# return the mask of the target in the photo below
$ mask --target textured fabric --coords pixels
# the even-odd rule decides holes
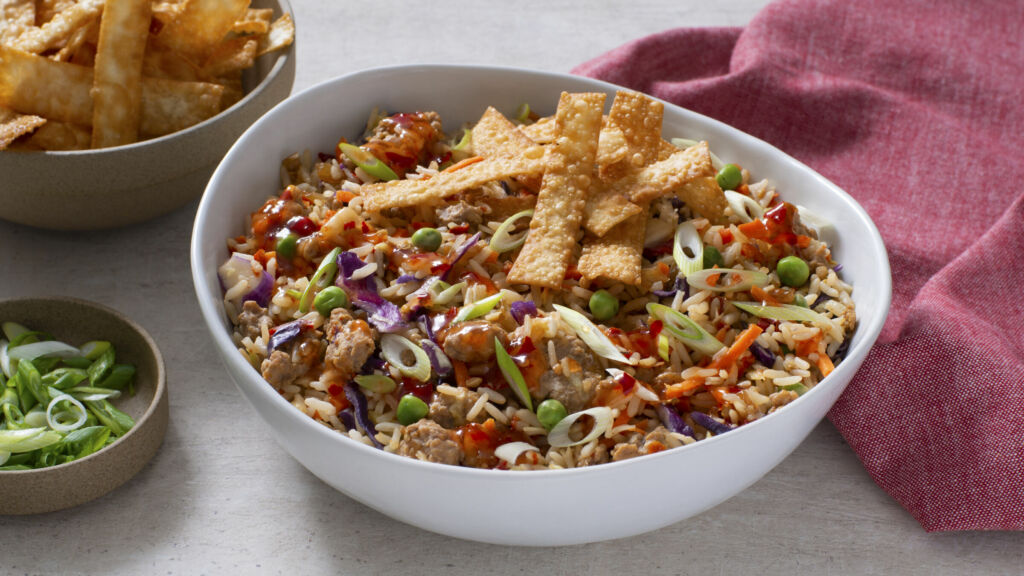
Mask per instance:
[[[676,29],[637,41],[580,66],[575,72],[638,89],[723,121],[770,142],[816,169],[855,197],[877,223],[889,251],[894,290],[891,312],[879,342],[829,416],[879,485],[897,499],[927,530],[1024,529],[1024,183],[1024,104],[1024,2],[982,2],[871,0],[861,2],[794,0],[771,4],[744,29]]]

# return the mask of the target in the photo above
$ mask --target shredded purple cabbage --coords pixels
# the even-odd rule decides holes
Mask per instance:
[[[453,371],[453,366],[448,358],[443,351],[441,347],[432,341],[424,339],[420,341],[420,345],[426,353],[435,372],[440,377],[444,377],[450,375]]]
[[[263,271],[259,284],[242,298],[243,302],[251,300],[256,302],[260,307],[266,307],[269,302],[274,284],[274,279],[268,272]]]
[[[724,434],[734,429],[734,427],[718,421],[709,415],[699,411],[691,411],[690,415],[694,422],[704,428],[716,435]]]
[[[651,290],[652,294],[661,298],[673,297],[680,289],[687,288],[688,293],[688,287],[682,277],[677,276],[672,288],[668,290]]]
[[[377,432],[373,423],[369,418],[367,401],[364,395],[353,381],[345,385],[345,395],[354,408],[356,420],[359,425],[375,447],[382,449],[382,445],[376,438]]]
[[[289,322],[276,327],[275,331],[271,335],[268,343],[267,350],[268,355],[276,349],[294,340],[302,331],[311,327],[308,323],[300,319]]]
[[[455,256],[448,264],[446,268],[440,277],[441,280],[446,280],[451,271],[453,270],[456,265],[468,252],[473,246],[475,246],[481,237],[481,233],[479,231],[459,248]]]
[[[685,422],[675,409],[665,404],[660,404],[656,406],[656,410],[662,422],[669,431],[685,435],[690,437],[694,437],[694,430],[688,425]]]
[[[812,309],[817,307],[822,304],[834,299],[829,294],[822,292],[817,295],[818,296],[814,303],[811,307]]]
[[[435,332],[432,325],[433,323],[429,314],[425,311],[417,311],[418,324],[419,324],[430,341],[435,343],[437,342]]]
[[[850,346],[851,338],[848,337],[840,344],[832,358],[833,363],[837,363],[844,359],[848,352]]]
[[[755,342],[749,347],[752,353],[761,364],[768,368],[773,368],[775,361],[775,356],[769,351]]]
[[[356,429],[356,422],[355,417],[351,408],[347,408],[338,413],[339,418],[345,426],[347,430]]]
[[[837,273],[838,273],[843,269],[843,265],[840,263],[839,263],[832,269]]]
[[[518,324],[523,325],[526,316],[538,316],[538,311],[534,302],[527,300],[513,302],[510,306],[510,312],[511,314]]]
[[[410,282],[414,282],[418,280],[416,276],[411,274],[404,274],[396,278],[395,282],[399,284],[409,283]]]
[[[399,307],[378,295],[376,281],[372,275],[359,280],[353,280],[352,275],[366,264],[357,256],[350,252],[341,252],[338,256],[337,263],[339,272],[336,281],[339,286],[347,289],[352,304],[367,313],[369,322],[383,332],[394,332],[405,328],[406,324]]]

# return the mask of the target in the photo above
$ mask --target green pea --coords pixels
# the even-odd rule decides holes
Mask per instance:
[[[278,258],[289,260],[293,258],[296,252],[298,235],[290,233],[278,240],[275,251]]]
[[[336,308],[345,307],[349,305],[347,294],[340,288],[336,286],[330,286],[320,291],[315,297],[313,304],[314,308],[325,318],[330,317],[331,311]]]
[[[433,228],[425,227],[417,230],[412,236],[412,241],[413,245],[425,251],[432,252],[438,250],[442,242],[442,237],[439,231]]]
[[[736,165],[731,163],[723,166],[716,176],[716,181],[723,190],[734,190],[742,183],[742,173],[740,168]]]
[[[397,409],[397,417],[400,423],[407,426],[419,421],[427,415],[429,411],[429,407],[423,400],[412,394],[406,394],[400,400]]]
[[[796,256],[787,256],[778,262],[776,271],[781,282],[786,285],[792,287],[798,287],[802,285],[807,281],[810,272],[807,263]]]
[[[715,266],[724,267],[724,259],[719,250],[713,246],[709,245],[704,247],[703,252],[703,268],[706,269],[714,268]]]
[[[537,409],[537,415],[538,419],[544,428],[550,431],[554,426],[568,415],[567,410],[561,402],[553,398],[549,398],[540,403]]]
[[[600,320],[608,320],[614,317],[618,313],[619,307],[619,301],[607,291],[602,289],[594,292],[589,301],[589,308],[594,317]]]

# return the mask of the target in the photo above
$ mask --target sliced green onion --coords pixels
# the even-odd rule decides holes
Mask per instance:
[[[498,293],[462,307],[452,321],[452,324],[474,319],[486,315],[496,307],[503,297],[503,291],[499,291]]]
[[[631,364],[630,360],[617,348],[605,334],[584,315],[574,310],[557,304],[551,305],[558,311],[561,317],[595,353],[605,358],[622,363]]]
[[[387,376],[376,374],[360,375],[355,377],[354,380],[359,386],[372,392],[381,393],[389,393],[396,389],[397,385],[393,379]]]
[[[611,428],[614,420],[613,411],[607,407],[595,407],[569,415],[556,424],[548,434],[548,443],[553,447],[569,447],[587,443],[601,436]],[[586,415],[593,417],[595,421],[590,433],[578,441],[574,441],[569,437],[569,432],[573,424],[579,419]]]
[[[2,451],[0,451],[0,466],[4,466],[10,458],[11,454],[10,452]]]
[[[404,337],[394,334],[386,334],[381,337],[381,349],[383,358],[406,376],[424,382],[430,378],[431,368],[429,357],[421,347]],[[411,364],[406,363],[403,358],[403,352],[409,352],[414,355],[415,362]]]
[[[720,341],[683,313],[662,304],[651,302],[646,307],[649,314],[663,322],[664,330],[688,347],[694,350],[710,356],[725,347]]]
[[[755,302],[730,302],[736,307],[758,317],[782,321],[809,322],[819,326],[830,326],[829,320],[820,314],[808,308],[786,304],[779,306],[769,306],[761,305]]]
[[[81,355],[92,361],[94,361],[101,357],[104,352],[111,348],[111,343],[106,341],[90,341],[79,347]]]
[[[451,150],[455,151],[459,151],[465,149],[470,143],[472,139],[472,131],[468,129],[464,129],[464,132],[462,137],[458,143],[451,147]]]
[[[97,401],[85,401],[86,405],[99,422],[108,427],[115,436],[120,437],[132,428],[136,422],[128,415],[115,408],[108,400],[99,400]]]
[[[46,404],[50,398],[46,391],[40,374],[31,361],[26,359],[19,362],[17,370],[18,380],[39,404]]]
[[[0,340],[0,369],[7,378],[12,376],[10,356],[8,351],[9,343],[7,340]]]
[[[703,266],[703,244],[697,229],[690,221],[679,223],[676,231],[673,244],[673,256],[680,274],[685,277],[701,270]]]
[[[521,232],[518,236],[514,238],[509,235],[509,231],[514,225],[519,220],[526,217],[532,217],[534,210],[530,209],[522,211],[511,216],[504,221],[495,232],[490,241],[489,245],[490,249],[500,254],[511,251],[525,243],[528,230]]]
[[[528,103],[524,102],[517,108],[516,115],[516,121],[521,124],[525,124],[529,119],[531,111],[530,107]]]
[[[98,387],[83,386],[70,389],[66,391],[79,401],[93,401],[107,399],[116,399],[121,395],[121,391],[114,389]]]
[[[699,141],[690,139],[678,138],[673,138],[669,141],[676,147],[682,149],[686,149],[695,145],[699,144]],[[720,170],[725,164],[722,160],[713,153],[709,151],[712,163],[712,165],[716,172]]]
[[[25,414],[23,422],[25,427],[32,428],[48,426],[47,413],[45,409],[42,406],[38,405]]]
[[[735,215],[744,222],[751,222],[762,217],[764,212],[763,207],[755,200],[749,196],[735,191],[728,190],[724,192],[727,201]]]
[[[87,416],[85,407],[77,400],[69,394],[63,394],[54,398],[49,404],[46,410],[46,421],[52,429],[62,433],[67,433],[79,428],[85,423]]]
[[[809,226],[817,232],[819,238],[824,234],[832,233],[834,229],[832,222],[803,206],[797,205],[798,212],[801,222]]]
[[[658,353],[661,358],[666,362],[670,362],[670,343],[668,337],[664,333],[660,333],[657,340],[658,348]]]
[[[768,284],[770,280],[768,275],[759,271],[723,268],[712,268],[703,270],[687,275],[686,280],[689,285],[699,289],[726,293],[749,290],[752,286],[763,286]],[[724,279],[728,279],[729,283],[725,285],[712,285],[708,283],[708,277],[719,275],[719,283]]]
[[[89,426],[80,428],[71,432],[63,438],[61,442],[53,447],[56,451],[70,455],[72,459],[81,459],[99,450],[105,446],[111,434],[110,429],[104,426]]]
[[[79,357],[82,355],[79,349],[59,341],[42,341],[19,346],[8,349],[8,354],[12,360],[20,360],[24,359],[33,360],[37,358],[70,357]]]
[[[93,363],[87,370],[89,378],[90,384],[97,385],[111,374],[115,360],[115,351],[111,348],[107,348]]]
[[[336,247],[322,260],[319,266],[310,279],[308,284],[301,296],[299,302],[299,311],[305,314],[310,311],[314,295],[322,280],[326,279],[325,284],[332,282],[337,271],[337,258],[341,251],[341,247]]]
[[[14,454],[33,451],[58,442],[62,439],[62,435],[56,431],[48,430],[44,427],[13,430],[0,430],[0,450]]]
[[[65,390],[89,378],[86,370],[66,367],[62,367],[52,371],[42,377],[42,380],[45,385],[54,387],[60,390]]]
[[[522,404],[532,411],[533,407],[532,400],[524,378],[521,372],[515,362],[502,345],[499,339],[495,336],[495,348],[497,364],[510,387],[516,395]]]
[[[540,452],[537,447],[525,442],[510,442],[497,447],[494,451],[495,456],[509,463],[509,466],[514,466],[519,456],[526,452],[531,451]]]
[[[358,146],[343,142],[339,142],[338,146],[338,150],[365,172],[373,177],[383,181],[389,181],[399,179],[396,173],[386,164],[364,149]]]
[[[450,304],[461,291],[467,286],[467,282],[460,282],[454,285],[449,286],[442,281],[438,281],[435,286],[443,285],[448,286],[440,291],[436,295],[432,300],[432,304],[443,306]]]
[[[3,322],[0,327],[8,340],[13,341],[17,339],[21,334],[31,331],[26,327],[14,322]]]
[[[799,395],[804,395],[809,389],[802,383],[798,382],[793,384],[783,385],[775,385],[781,389],[795,392]]]

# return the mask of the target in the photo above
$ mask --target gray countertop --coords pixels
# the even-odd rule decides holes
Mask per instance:
[[[822,422],[791,456],[744,493],[701,515],[653,533],[629,539],[558,549],[518,549],[454,540],[398,523],[345,497],[319,481],[286,454],[235,389],[211,345],[200,318],[190,278],[188,247],[196,202],[168,216],[124,230],[84,234],[55,234],[0,222],[0,296],[72,295],[112,305],[141,323],[158,341],[167,362],[172,421],[162,451],[135,479],[105,497],[74,509],[40,516],[0,518],[0,574],[206,574],[295,573],[368,574],[674,574],[678,573],[835,574],[875,573],[896,574],[1021,573],[1024,568],[1024,532],[926,534],[907,512],[875,485],[830,422]],[[331,77],[367,67],[416,62],[503,64],[563,72],[630,39],[677,26],[743,26],[766,0],[604,2],[574,1],[342,2],[338,0],[293,0],[298,34],[296,92]],[[522,518],[524,529],[534,522],[557,522],[557,518]],[[657,507],[656,494],[637,504]]]

